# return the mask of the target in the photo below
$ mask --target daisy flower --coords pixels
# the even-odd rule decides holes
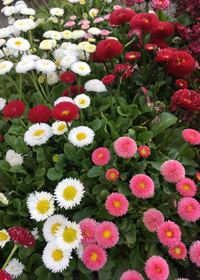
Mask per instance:
[[[50,14],[53,16],[58,16],[59,17],[63,16],[64,12],[64,9],[59,8],[55,7],[55,8],[50,9]]]
[[[79,108],[74,104],[70,102],[59,102],[53,109],[51,115],[52,113],[52,117],[56,120],[59,121],[72,122],[76,116],[77,116],[79,112]]]
[[[76,75],[74,73],[70,72],[65,72],[61,74],[60,77],[61,81],[65,83],[73,83],[76,79]]]
[[[5,160],[9,162],[10,166],[21,165],[23,164],[23,157],[22,155],[17,153],[13,150],[8,150],[5,157]]]
[[[58,184],[55,189],[55,199],[60,207],[67,209],[65,210],[70,209],[75,206],[80,204],[81,201],[84,194],[84,187],[82,183],[79,180],[70,178],[67,178],[58,183]]]
[[[81,243],[81,240],[82,238],[80,226],[74,222],[67,221],[65,224],[66,225],[61,225],[58,230],[55,234],[56,240],[56,244],[59,246],[57,247],[64,249],[62,250],[67,250],[69,251],[78,247],[79,243]]]
[[[144,212],[143,218],[143,222],[146,228],[151,232],[155,232],[164,221],[164,217],[162,213],[159,211],[155,209],[148,209],[148,210]]]
[[[91,102],[90,97],[85,94],[80,94],[76,96],[74,100],[75,103],[79,109],[84,109],[88,107],[89,107],[90,103]]]
[[[96,48],[96,52],[95,52],[98,58],[104,61],[107,60],[111,59],[116,56],[117,56],[123,52],[123,46],[119,41],[110,38],[99,42]]]
[[[4,61],[0,63],[0,75],[4,75],[6,73],[10,72],[10,71],[14,64],[10,61]]]
[[[20,51],[26,51],[30,49],[30,44],[28,40],[24,39],[21,37],[17,37],[15,38],[11,38],[7,41],[6,46],[7,44],[7,48],[9,48]]]
[[[108,163],[110,159],[110,153],[108,149],[107,148],[99,147],[101,148],[97,148],[92,154],[92,160],[95,165],[103,166],[104,165],[108,164]]]
[[[89,91],[98,92],[106,92],[107,90],[105,86],[102,81],[101,81],[97,79],[92,79],[90,80],[86,83],[84,87],[86,91],[91,92]]]
[[[102,82],[105,84],[110,84],[114,81],[115,77],[115,76],[111,74],[106,76],[102,79]]]
[[[54,62],[50,60],[41,59],[37,61],[36,61],[35,65],[35,69],[40,72],[47,73],[45,74],[51,73],[56,71],[56,66]]]
[[[193,145],[198,145],[200,142],[200,133],[197,131],[193,129],[186,129],[182,131],[182,135],[185,141],[186,141],[192,144]]]
[[[8,233],[5,229],[1,230],[0,231],[0,246],[2,249],[9,240],[10,242],[10,237]]]
[[[58,104],[62,102],[70,102],[74,104],[75,104],[74,100],[72,98],[65,96],[61,97],[59,97],[59,98],[55,100],[54,105],[54,107]]]
[[[122,194],[116,193],[111,193],[113,194],[108,195],[105,203],[105,207],[108,211],[110,215],[116,216],[116,217],[125,215],[127,213],[129,205],[129,203],[126,197]]]
[[[88,29],[88,33],[92,34],[93,35],[97,35],[101,34],[101,30],[95,27],[92,27]]]
[[[31,218],[31,219],[35,219],[37,221],[42,221],[53,215],[55,209],[54,206],[54,199],[52,194],[47,192],[38,192],[36,191],[35,193],[31,193],[27,199],[27,206],[29,210]]]
[[[180,217],[189,222],[195,222],[199,219],[200,215],[200,205],[198,201],[194,198],[190,197],[184,197],[180,199],[178,203],[178,211],[177,211],[180,216]]]
[[[94,244],[86,246],[83,252],[82,259],[83,262],[87,268],[93,271],[98,270],[100,270],[105,264],[107,260],[107,255],[105,250],[101,247],[95,244]]]
[[[181,236],[181,232],[179,227],[174,222],[170,221],[166,221],[161,224],[158,229],[158,233],[157,234],[160,241],[164,246],[167,246],[172,247],[176,245],[180,242]]]
[[[0,279],[12,280],[12,276],[4,270],[0,269]]]
[[[151,154],[150,149],[148,146],[140,146],[138,149],[138,153],[143,157],[147,157]]]
[[[128,158],[132,157],[136,154],[137,150],[137,146],[135,141],[132,138],[128,137],[121,137],[117,139],[114,144],[114,149],[116,153],[119,157]]]
[[[92,143],[95,135],[93,130],[88,127],[84,126],[81,126],[71,129],[68,135],[69,142],[70,142],[75,146],[80,147],[84,147],[82,146],[88,145]]]
[[[185,197],[191,197],[195,196],[197,189],[196,185],[195,184],[191,179],[187,178],[182,178],[181,181],[180,179],[176,185],[176,188],[178,192],[180,192],[181,195]]]
[[[119,172],[115,169],[108,169],[106,173],[106,179],[109,181],[116,181],[119,177]]]
[[[82,258],[83,252],[85,248],[86,247],[81,244],[79,244],[79,245],[76,249],[76,253],[78,257],[78,258],[82,260]]]
[[[167,263],[166,260],[159,256],[155,256],[150,257],[145,264],[145,272],[147,276],[150,280],[165,280],[168,278],[169,272],[169,268]]]
[[[6,196],[2,193],[0,193],[0,202],[6,205],[7,205],[9,201]]]
[[[70,54],[65,56],[64,56],[60,62],[60,66],[64,68],[63,69],[67,70],[65,69],[69,68],[77,62],[77,56]],[[75,70],[74,72],[76,73]]]
[[[186,81],[182,79],[178,79],[176,80],[176,84],[179,88],[183,89],[187,89],[187,85],[188,86]]]
[[[57,121],[53,123],[51,127],[52,133],[55,135],[63,135],[67,130],[68,132],[68,128],[66,122],[62,121]],[[68,125],[69,127],[71,123],[68,123]]]
[[[47,219],[44,224],[42,229],[44,238],[48,242],[55,241],[55,234],[61,225],[65,225],[65,224],[68,220],[67,218],[62,215],[56,214],[58,215],[54,215],[48,218]]]
[[[173,257],[171,258],[177,259],[181,259],[185,260],[185,259],[187,256],[187,250],[185,244],[182,242],[179,243],[173,247],[169,248],[169,249],[168,253]]]
[[[34,237],[35,240],[38,240],[40,236],[39,233],[38,227],[34,227],[31,232],[31,233]]]
[[[125,272],[121,275],[120,280],[144,280],[144,279],[140,273],[134,270],[129,270]]]
[[[17,227],[13,227],[8,230],[8,231],[10,238],[15,242],[13,243],[18,243],[23,246],[26,247],[34,247],[35,245],[35,241],[34,237],[30,232],[30,231],[23,229],[25,228]]]
[[[74,30],[72,33],[72,38],[75,40],[81,38],[83,38],[85,34],[85,31],[81,30]]]
[[[165,162],[161,165],[161,173],[166,181],[171,183],[171,182],[175,183],[179,181],[181,179],[185,177],[185,170],[182,164],[175,160],[169,160]]]
[[[25,267],[20,261],[15,258],[11,259],[5,269],[6,272],[10,274],[13,278],[13,279],[16,278],[22,274]]]
[[[103,222],[98,224],[96,228],[96,240],[98,245],[104,248],[110,248],[116,245],[119,239],[119,234],[118,229],[113,222],[105,221]]]
[[[200,266],[200,241],[195,241],[195,243],[194,241],[190,247],[189,252],[191,262],[195,263],[199,268]]]
[[[14,26],[15,30],[19,31],[23,31],[24,32],[28,31],[31,27],[27,20],[25,19],[19,19],[21,20],[16,20],[13,24],[13,28]]]
[[[16,72],[19,73],[25,73],[29,71],[30,70],[34,69],[35,63],[35,61],[33,60],[27,59],[29,60],[23,60],[19,62],[18,63],[15,68]]]
[[[51,50],[54,46],[55,48],[56,42],[55,40],[54,40],[42,40],[44,41],[40,42],[39,48],[42,50]]]
[[[95,236],[97,224],[95,220],[93,219],[86,218],[79,222],[80,227],[82,236],[81,244],[85,246],[87,245],[91,245],[91,244],[95,243]]]
[[[71,70],[77,74],[79,74],[81,76],[85,76],[90,74],[91,70],[90,66],[86,63],[84,62],[80,62],[80,61],[75,63],[71,66]]]
[[[7,100],[3,98],[0,98],[0,110],[1,110],[5,107]]]
[[[133,177],[130,181],[130,185],[129,186],[132,192],[136,197],[145,199],[150,197],[154,192],[154,188],[155,188],[153,180],[148,176],[143,174],[138,174],[134,176]]]
[[[8,117],[13,118],[22,116],[23,112],[25,111],[26,107],[24,102],[19,100],[16,100],[12,101],[6,105],[3,109],[3,113],[5,117]]]
[[[195,175],[196,178],[199,182],[200,180],[200,173],[197,172]]]
[[[51,110],[48,106],[44,105],[36,105],[36,106],[29,110],[27,117],[31,122],[32,123],[47,123],[51,118]]]
[[[24,136],[24,140],[27,145],[34,146],[38,145],[38,146],[46,143],[53,134],[51,130],[51,128],[48,124],[44,123],[38,123],[29,127],[28,131],[25,132]]]

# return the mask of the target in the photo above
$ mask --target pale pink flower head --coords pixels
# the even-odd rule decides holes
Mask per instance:
[[[106,179],[109,181],[116,181],[119,177],[119,172],[115,169],[108,169],[106,173]]]
[[[76,23],[73,21],[68,21],[68,22],[64,24],[64,26],[65,28],[74,26]]]
[[[101,148],[97,148],[92,154],[92,160],[95,165],[103,166],[104,165],[108,164],[108,163],[110,159],[110,153],[108,149],[107,148],[99,147]]]
[[[81,25],[81,29],[86,30],[90,28],[90,25],[86,24],[82,24],[84,25]]]
[[[195,196],[197,189],[196,185],[195,184],[191,179],[187,178],[182,178],[184,179],[179,180],[177,184],[176,183],[176,188],[178,192],[180,192],[181,195],[185,197],[191,197]]]
[[[160,11],[164,10],[168,8],[170,4],[169,0],[152,0],[151,2],[151,6],[154,11]]]
[[[129,205],[129,203],[126,197],[122,194],[117,193],[113,193],[108,196],[107,197],[105,204],[105,208],[108,210],[109,214],[117,217],[125,215],[127,213]]]
[[[192,144],[193,145],[198,145],[200,142],[200,133],[197,131],[193,129],[186,129],[182,131],[182,135],[185,141],[186,141]]]
[[[144,280],[143,276],[138,272],[134,270],[129,270],[125,272],[124,272],[120,278],[120,280]]]
[[[138,153],[143,157],[147,157],[151,154],[150,149],[149,147],[144,145],[144,146],[141,145],[138,149]]]
[[[103,222],[98,224],[96,230],[96,241],[98,245],[103,247],[104,248],[110,248],[116,245],[119,239],[119,234],[118,229],[115,225],[115,224],[109,221],[103,221]]]
[[[129,158],[134,156],[135,155],[137,151],[137,147],[136,143],[132,138],[128,137],[121,137],[117,139],[114,144],[114,149],[116,153],[119,157],[125,158]]]
[[[158,229],[157,235],[161,243],[165,246],[172,247],[176,245],[180,242],[181,238],[181,233],[180,229],[176,223],[171,221],[167,221],[163,223],[162,223]]]
[[[83,252],[82,259],[83,262],[87,268],[93,271],[98,270],[100,270],[105,264],[107,260],[107,254],[105,250],[101,247],[95,244],[90,245],[86,246]]]
[[[110,14],[108,14],[104,16],[104,20],[109,20],[110,16]]]
[[[85,39],[93,38],[93,35],[88,33],[87,32],[84,36]]]
[[[79,26],[81,24],[88,24],[89,26],[90,22],[90,21],[86,19],[82,19],[78,22]]]
[[[81,244],[85,246],[88,245],[95,243],[95,238],[96,228],[97,224],[95,220],[87,218],[79,222],[79,224],[81,231],[82,237]]]
[[[122,7],[118,5],[116,5],[112,7],[114,8],[112,9],[117,10],[122,9]]]
[[[193,242],[191,246],[190,245],[189,253],[191,262],[195,263],[199,268],[200,266],[200,242],[199,240],[194,242]]]
[[[101,35],[104,36],[108,36],[111,32],[107,30],[101,30]]]
[[[200,205],[198,201],[194,198],[190,197],[184,197],[180,199],[178,203],[178,213],[180,217],[189,222],[195,222],[199,219],[200,215]]]
[[[155,256],[150,257],[145,264],[145,272],[147,276],[150,280],[165,280],[168,278],[169,272],[169,268],[167,263],[166,260],[159,256]]]
[[[170,247],[168,253],[173,257],[171,258],[177,259],[181,259],[185,260],[185,259],[187,256],[187,250],[185,244],[182,242],[181,242],[176,245],[172,247]]]
[[[70,20],[74,21],[75,19],[76,21],[77,16],[76,15],[72,15],[71,17],[70,15]]]
[[[179,279],[174,279],[177,280],[190,280],[187,278],[177,278]]]
[[[175,183],[179,181],[181,179],[185,177],[185,170],[182,164],[175,160],[169,160],[165,162],[164,162],[161,167],[161,173],[166,181],[171,183],[171,182]]]
[[[162,213],[156,209],[148,209],[148,210],[144,212],[143,218],[143,222],[145,226],[150,232],[154,232],[157,231],[158,227],[164,222],[164,217]]]
[[[95,19],[94,19],[93,23],[95,24],[100,23],[104,21],[104,18],[103,17],[99,17]]]
[[[145,199],[150,197],[154,192],[154,188],[155,188],[153,180],[148,176],[143,174],[139,174],[134,176],[133,177],[130,181],[130,185],[129,186],[132,192],[136,197]]]

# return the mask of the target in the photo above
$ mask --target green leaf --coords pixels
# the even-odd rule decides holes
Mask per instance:
[[[110,194],[107,189],[103,189],[105,190],[102,190],[100,194],[100,198],[103,200],[106,200],[108,195],[110,195]]]
[[[103,204],[99,209],[99,214],[98,212],[96,216],[100,219],[102,220],[104,219],[109,220],[113,220],[115,217],[109,214],[107,209],[105,208],[105,204]]]
[[[87,176],[90,178],[97,177],[103,174],[105,174],[105,171],[103,167],[101,166],[94,166],[88,171]]]
[[[61,179],[63,175],[64,174],[57,171],[56,170],[55,168],[50,168],[49,170],[48,168],[47,176],[51,181],[55,181]]]
[[[78,263],[78,269],[84,274],[90,274],[91,272],[92,271],[88,269],[79,258]]]
[[[134,247],[131,252],[130,257],[130,265],[132,270],[134,270],[139,271],[140,269],[140,259],[139,246],[135,247]]]
[[[23,136],[25,132],[25,130],[22,126],[12,125],[8,131],[8,133],[9,133],[19,136]]]
[[[82,165],[88,172],[89,168],[90,170],[92,166],[92,163],[90,159],[85,159],[82,161]]]
[[[34,92],[32,96],[33,107],[34,107],[39,104],[43,104],[43,102],[38,92]]]
[[[181,25],[184,26],[188,26],[193,23],[192,22],[191,18],[189,14],[183,14],[176,17],[176,18]]]
[[[23,137],[21,136],[17,137],[14,141],[14,147],[15,151],[19,153],[20,154],[24,154],[28,153],[28,149],[29,151],[28,147],[24,141]]]
[[[117,107],[117,111],[120,115],[125,116],[130,116],[131,114],[131,110],[134,106],[135,107],[137,106],[134,104],[129,105],[123,104],[119,104],[121,105]]]
[[[24,157],[24,165],[28,168],[32,169],[33,170],[36,166],[36,161],[33,159],[28,157]]]
[[[58,85],[54,86],[51,92],[51,95],[53,99],[54,100],[59,99],[57,98],[61,97],[62,93],[66,90],[66,85],[63,83],[59,83]]]
[[[97,209],[97,207],[95,206],[89,207],[89,206],[80,211],[76,212],[76,213],[73,217],[73,221],[76,221],[77,223],[83,219],[86,218],[91,218],[91,217],[95,212]]]
[[[79,165],[81,164],[79,160],[77,159],[76,154],[76,150],[74,146],[68,143],[67,142],[64,146],[64,153],[67,155],[68,159],[75,162]]]
[[[108,122],[105,127],[106,134],[107,132],[108,134],[107,126],[109,126],[111,136],[113,141],[117,140],[120,136],[119,135],[116,130],[113,126],[114,125],[110,122]]]
[[[164,112],[159,115],[159,117],[160,121],[158,125],[155,125],[154,122],[155,118],[150,124],[151,132],[153,132],[153,137],[156,137],[158,135],[167,128],[176,123],[177,119],[177,116],[176,118],[173,114],[165,112]]]
[[[162,21],[166,21],[166,17],[163,11],[156,11],[156,14],[158,18],[159,16],[159,20]]]
[[[128,184],[129,183],[124,183],[120,182],[120,185],[118,189],[118,193],[123,194],[126,196],[133,194],[132,193],[130,188]]]
[[[57,163],[62,167],[65,167],[66,166],[68,162],[68,158],[66,154],[59,154],[57,159]]]
[[[127,132],[128,128],[132,125],[132,119],[129,117],[127,117],[120,123],[119,128],[119,134],[122,135]]]
[[[41,266],[40,267],[36,269],[35,273],[38,277],[37,280],[45,280],[43,279],[47,280],[50,280],[51,276],[51,274],[50,270],[49,270],[43,265]]]
[[[14,144],[13,146],[14,141],[16,138],[16,136],[12,136],[7,133],[4,135],[4,139],[8,145],[9,145],[13,148],[14,148]]]
[[[123,272],[125,272],[127,268],[126,265],[125,259],[121,256],[118,257],[118,262],[114,270],[113,277],[113,279],[120,279],[121,276]]]
[[[93,119],[92,125],[92,129],[93,131],[97,131],[101,126],[101,121],[99,119],[95,119],[94,121]]]
[[[161,165],[165,162],[165,158],[164,160],[154,161],[148,161],[147,164],[149,164],[157,170],[158,170],[160,171]]]
[[[105,184],[99,184],[95,186],[92,190],[92,194],[98,196],[99,196],[102,191],[107,189],[109,187]]]
[[[26,175],[27,173],[24,166],[18,165],[14,165],[16,166],[12,166],[9,170],[10,172],[17,173],[21,173]]]
[[[126,232],[123,232],[123,234],[126,239],[130,244],[134,244],[136,241],[137,240],[136,235],[136,227],[134,224],[132,225],[130,230]]]
[[[111,268],[110,270],[106,270],[100,269],[99,273],[98,271],[99,279],[100,280],[107,280],[111,279]]]
[[[141,114],[141,112],[137,109],[133,109],[131,113],[131,117],[132,121],[136,119],[137,116]]]
[[[138,141],[139,141],[143,144],[144,144],[148,143],[151,138],[153,137],[153,133],[149,131],[145,131],[147,132],[143,132],[139,134]]]
[[[10,167],[10,164],[5,160],[0,160],[0,169],[4,170],[9,171]]]

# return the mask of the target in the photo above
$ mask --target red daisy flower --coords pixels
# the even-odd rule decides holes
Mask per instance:
[[[36,106],[29,110],[27,117],[31,122],[32,123],[46,123],[50,120],[51,116],[51,109],[48,107],[44,105],[36,105]]]
[[[123,52],[123,48],[122,44],[118,41],[114,39],[107,39],[102,41],[97,45],[96,50],[96,54],[98,57],[100,59],[104,61],[104,60],[108,60],[111,59],[116,56],[122,53]]]
[[[3,113],[5,117],[11,117],[9,118],[16,117],[22,116],[22,115],[24,111],[25,111],[26,107],[24,102],[19,100],[15,100],[17,101],[12,101],[6,105],[3,109]]]
[[[103,166],[104,165],[108,164],[108,163],[110,159],[110,153],[108,149],[107,148],[99,147],[101,148],[97,148],[92,154],[92,160],[95,165]]]
[[[187,82],[182,79],[178,79],[176,80],[176,84],[179,88],[183,89],[187,89]]]
[[[150,41],[151,44],[155,44],[159,47],[161,48],[159,49],[163,49],[168,47],[167,43],[164,39],[158,38],[151,38]]]
[[[167,263],[166,260],[159,256],[155,256],[155,255],[151,257],[147,260],[147,261],[145,265],[145,272],[147,276],[150,280],[165,280],[168,278],[169,272],[169,268]]]
[[[148,210],[144,212],[143,218],[143,222],[146,228],[151,232],[157,231],[157,230],[159,227],[164,221],[164,217],[162,213],[156,209],[152,208],[154,209],[148,209]]]
[[[143,44],[142,31],[138,29],[131,29],[128,33],[128,39],[129,41],[133,40],[131,44],[132,48],[133,48],[137,49],[142,47]]]
[[[129,270],[125,272],[124,272],[120,278],[120,280],[144,280],[144,279],[140,273],[134,270]]]
[[[96,52],[95,52],[91,54],[90,53],[89,60],[89,61],[93,61],[95,63],[102,63],[104,60],[98,58],[98,55],[97,57]]]
[[[160,50],[157,52],[156,58],[155,56],[155,61],[158,63],[168,63],[172,60],[170,58],[172,53],[173,53],[169,48],[165,48]]]
[[[198,201],[194,198],[190,197],[182,197],[178,203],[178,213],[180,216],[180,217],[189,222],[195,222],[199,219],[200,215],[200,205]]]
[[[172,104],[172,110],[174,110],[178,107],[182,107],[186,109],[188,111],[196,111],[200,110],[200,94],[193,90],[183,89],[176,91],[172,97],[171,96]]]
[[[141,57],[141,53],[139,52],[129,52],[125,54],[125,60],[132,61],[134,61]]]
[[[12,276],[4,270],[0,269],[0,279],[3,280],[12,280]]]
[[[190,245],[189,253],[191,262],[195,263],[199,268],[200,266],[200,242],[199,240],[194,242],[193,242],[191,246]]]
[[[186,129],[182,131],[182,135],[185,141],[186,141],[192,144],[192,145],[196,145],[200,144],[200,133],[197,131],[193,129]]]
[[[155,14],[151,13],[140,13],[142,14],[137,14],[131,19],[130,23],[130,27],[134,29],[135,28],[137,28],[147,33],[151,31],[152,29],[156,28],[159,22],[159,20],[157,16]]]
[[[105,221],[103,222],[98,224],[96,228],[96,240],[99,246],[103,247],[104,248],[110,248],[116,245],[119,239],[119,234],[118,229],[113,222]]]
[[[155,188],[153,180],[148,176],[143,174],[138,174],[134,176],[133,177],[130,181],[130,185],[129,186],[132,192],[136,197],[145,199],[150,197],[154,192],[154,188]]]
[[[35,245],[35,241],[34,237],[29,231],[24,229],[25,228],[17,227],[13,227],[8,230],[8,231],[10,238],[15,242],[13,243],[18,243],[25,247],[34,247]]]
[[[113,73],[117,78],[122,77],[123,81],[124,80],[128,77],[131,77],[133,72],[133,66],[131,64],[127,63],[123,63],[116,65],[113,71]]]
[[[72,96],[78,94],[78,86],[76,85],[74,86],[70,86],[70,91]],[[63,92],[62,96],[64,96],[69,97],[69,89],[67,89]],[[80,86],[80,93],[85,93],[85,91],[84,87]]]
[[[111,193],[107,198],[105,204],[105,208],[108,210],[109,214],[118,217],[124,215],[127,213],[129,205],[129,203],[126,197],[122,194],[116,193]]]
[[[53,108],[52,112],[52,116],[55,120],[68,122],[72,122],[76,116],[77,116],[79,112],[79,108],[74,104],[70,102],[60,102]]]
[[[70,72],[65,72],[61,74],[60,77],[61,81],[63,81],[65,83],[73,83],[76,79],[76,75],[74,73]]]
[[[129,9],[120,9],[113,11],[110,15],[109,20],[109,24],[112,26],[117,26],[123,24],[127,23],[125,22],[130,22],[130,21],[136,14],[133,10]]]
[[[182,242],[179,243],[173,247],[169,248],[168,254],[169,253],[172,257],[172,258],[177,259],[183,259],[183,260],[186,258],[187,254],[187,250],[185,244]]]
[[[171,221],[166,221],[161,224],[158,229],[158,233],[157,234],[160,241],[164,246],[172,247],[176,245],[180,242],[181,236],[181,232],[179,227],[178,226],[178,225]]]
[[[198,181],[200,181],[200,173],[196,173],[195,176]]]
[[[191,197],[195,196],[197,189],[196,185],[195,184],[191,179],[187,178],[182,178],[184,179],[179,180],[177,184],[176,183],[176,188],[178,192],[180,192],[181,195],[185,197]]]
[[[150,149],[148,146],[140,146],[138,149],[138,153],[143,157],[147,157],[151,154]]]
[[[106,179],[110,181],[116,181],[119,177],[119,172],[115,169],[108,169],[106,173]]]
[[[112,75],[108,75],[103,78],[102,81],[104,84],[109,84],[113,82],[115,78],[115,76],[111,74]]]
[[[126,0],[126,1],[124,0],[122,0],[123,5],[124,3],[124,1],[126,2],[125,3],[126,7],[130,7],[134,6],[137,2],[137,0]],[[141,0],[143,1],[145,0]]]
[[[150,34],[152,39],[153,37],[154,39],[154,37],[162,39],[169,37],[173,35],[174,31],[172,24],[168,22],[159,22],[157,27],[152,30]]]
[[[145,50],[148,52],[153,52],[157,47],[158,49],[158,45],[154,44],[146,44],[145,46]]]
[[[82,259],[83,262],[87,268],[93,271],[101,269],[105,264],[107,260],[107,255],[105,249],[95,244],[94,244],[86,246],[83,252]]]

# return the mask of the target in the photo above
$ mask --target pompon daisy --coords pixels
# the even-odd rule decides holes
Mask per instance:
[[[195,241],[195,243],[194,241],[190,247],[189,252],[191,262],[195,263],[199,268],[200,266],[200,241]]]
[[[58,247],[56,243],[54,242],[49,242],[46,246],[43,251],[42,258],[44,264],[46,268],[48,268],[52,273],[56,273],[61,272],[66,269],[69,265],[69,262],[72,257],[71,255],[71,251],[69,250],[65,250],[62,248]]]
[[[0,246],[2,249],[9,240],[10,242],[10,237],[8,233],[5,229],[1,230],[0,231]]]
[[[53,123],[51,127],[52,131],[53,134],[56,135],[62,135],[67,131],[68,131],[67,123],[63,121],[57,121]],[[70,124],[72,123],[68,123],[68,126],[72,125]]]
[[[92,154],[92,160],[95,165],[97,165],[102,166],[108,164],[108,163],[110,159],[110,153],[108,149],[103,147],[101,147],[94,150],[94,152]]]
[[[5,280],[5,279],[8,280],[12,280],[12,276],[4,270],[0,269],[0,279]]]
[[[66,69],[69,68],[77,62],[77,56],[70,54],[65,56],[64,56],[60,62],[60,66],[64,68],[62,69]]]
[[[179,243],[181,238],[181,232],[179,227],[178,226],[178,225],[171,221],[168,221],[164,222],[159,226],[157,235],[161,243],[165,246],[173,247]]]
[[[5,159],[5,160],[9,162],[10,166],[21,165],[23,164],[23,157],[22,155],[17,153],[13,150],[9,149],[6,154]]]
[[[113,193],[108,196],[107,197],[105,204],[105,208],[108,210],[109,214],[117,217],[125,215],[127,213],[129,205],[129,203],[126,197],[122,194],[117,193]]]
[[[144,279],[140,273],[134,270],[129,270],[125,272],[124,272],[120,278],[120,280],[144,280]]]
[[[63,30],[62,35],[63,39],[67,39],[68,40],[72,38],[72,32],[68,30],[64,31]]]
[[[159,256],[155,256],[155,255],[151,257],[150,257],[145,264],[145,268],[144,269],[147,276],[150,280],[165,280],[168,278],[169,272],[169,267],[166,261],[166,260]]]
[[[55,209],[54,206],[54,199],[52,194],[47,192],[38,192],[36,191],[35,193],[31,193],[27,199],[27,207],[28,207],[31,218],[31,219],[35,219],[37,221],[42,221],[53,215]]]
[[[138,149],[138,153],[143,157],[147,157],[151,154],[150,149],[148,146],[140,146]]]
[[[19,260],[15,258],[14,258],[12,259],[11,259],[5,269],[6,272],[10,274],[13,278],[13,279],[16,278],[22,274],[25,267],[23,264],[24,263],[19,262]]]
[[[197,190],[197,186],[195,184],[191,179],[187,178],[182,178],[181,181],[180,179],[176,185],[176,188],[177,190],[182,196],[187,197],[191,197],[195,196]]]
[[[85,94],[80,94],[76,96],[74,100],[75,104],[79,107],[77,108],[84,109],[86,108],[89,107],[90,103],[91,102],[90,97]]]
[[[70,178],[67,178],[58,183],[58,184],[55,189],[55,199],[60,207],[67,209],[65,210],[70,209],[76,205],[79,205],[81,201],[84,194],[84,187],[82,183],[79,180]]]
[[[51,39],[60,40],[62,37],[62,33],[57,31],[52,31],[50,37]]]
[[[85,34],[85,31],[81,30],[74,30],[72,33],[72,38],[75,40],[81,38],[83,38]]]
[[[200,205],[198,201],[194,198],[190,197],[184,197],[180,199],[178,203],[178,211],[177,211],[180,216],[180,217],[189,222],[196,222],[200,217]]]
[[[86,247],[81,244],[79,244],[79,245],[76,249],[76,253],[78,257],[78,258],[82,260],[82,258],[83,252],[85,248]]]
[[[40,42],[39,49],[44,50],[51,50],[55,45],[55,40],[42,40],[44,41]]]
[[[72,122],[76,117],[79,113],[79,108],[74,104],[70,102],[60,102],[53,108],[52,112],[52,116],[55,120],[59,121]]]
[[[95,243],[95,236],[97,224],[95,220],[93,219],[86,218],[86,219],[81,220],[79,223],[81,230],[82,237],[81,244],[85,246],[87,245],[91,245],[91,244]]]
[[[22,51],[26,51],[30,49],[30,44],[28,40],[24,39],[21,37],[18,37],[14,38],[10,38],[7,42],[7,47],[15,50]]]
[[[0,63],[0,75],[4,75],[4,74],[9,72],[13,66],[14,64],[12,62],[8,61],[4,61]]]
[[[36,70],[47,74],[47,73],[51,73],[56,71],[56,66],[54,62],[50,60],[40,59],[42,60],[38,60],[35,64],[35,68]]]
[[[182,135],[185,141],[186,141],[192,144],[193,145],[198,145],[200,142],[200,134],[197,130],[191,129],[186,129],[182,131]]]
[[[136,197],[145,199],[150,197],[154,192],[154,188],[155,188],[153,180],[148,176],[143,174],[138,174],[134,176],[133,177],[130,181],[130,188],[132,192]]]
[[[36,61],[39,59],[40,59],[40,57],[36,55],[30,55],[32,54],[28,55],[23,55],[21,58],[21,60],[28,60],[28,59]]]
[[[48,218],[45,222],[42,229],[44,238],[48,242],[55,241],[55,234],[61,225],[65,225],[65,224],[68,220],[67,218],[62,215],[61,215],[57,214],[59,215],[54,215]]]
[[[98,92],[106,92],[107,90],[105,86],[102,81],[101,81],[97,79],[92,79],[87,82],[86,83],[84,87],[86,91],[91,92],[89,91]]]
[[[116,245],[119,239],[119,233],[118,229],[115,224],[109,221],[103,221],[103,222],[98,224],[96,228],[96,241],[98,244],[100,246],[104,248],[110,248]]]
[[[24,247],[26,248],[29,247],[34,247],[35,245],[35,241],[34,237],[31,233],[30,231],[23,229],[25,228],[17,227],[11,227],[8,231],[10,238],[15,242],[13,243],[18,243]]]
[[[71,70],[75,73],[80,75],[81,76],[85,76],[90,74],[91,70],[90,66],[86,63],[84,62],[80,62],[80,61],[75,63],[71,66]]]
[[[6,205],[7,205],[9,201],[6,196],[2,193],[0,193],[0,202]]]
[[[135,141],[132,138],[128,137],[121,137],[117,139],[114,144],[114,149],[116,153],[119,157],[128,158],[132,157],[136,154],[137,150],[137,146]]]
[[[100,270],[105,264],[107,260],[107,254],[105,250],[101,247],[95,244],[94,244],[86,246],[83,252],[82,259],[83,262],[87,268],[93,271],[98,270]]]
[[[36,13],[34,9],[30,8],[23,8],[22,10],[21,8],[20,14],[33,16],[34,14],[35,16],[35,12]]]
[[[113,168],[114,169],[108,169],[106,173],[106,179],[109,181],[116,181],[119,177],[119,172],[117,170]]]
[[[173,257],[171,258],[177,259],[181,259],[185,260],[185,259],[187,256],[187,250],[185,244],[182,242],[179,243],[173,247],[169,248],[169,249],[168,253]]]
[[[146,228],[151,232],[155,232],[164,221],[164,217],[162,213],[159,211],[155,209],[149,209],[145,212],[144,213],[143,218],[143,222]]]
[[[23,60],[19,62],[18,63],[15,68],[16,72],[19,73],[25,73],[29,71],[30,70],[34,69],[35,63],[35,61],[30,59],[26,60]]]
[[[77,248],[82,238],[80,226],[74,222],[67,221],[64,226],[61,225],[58,230],[55,234],[56,238],[56,243],[58,246],[58,247],[63,249],[64,250],[71,250]]]
[[[24,136],[24,140],[27,145],[34,146],[45,144],[53,134],[51,130],[51,128],[48,124],[42,123],[38,123],[29,127],[28,131],[25,132]]]
[[[16,30],[25,32],[29,30],[31,27],[29,23],[28,24],[27,20],[23,19],[19,19],[21,20],[16,20],[13,24],[13,26]]]
[[[168,160],[161,165],[161,170],[160,168],[161,173],[166,181],[171,183],[175,183],[179,181],[181,179],[185,177],[185,170],[182,164],[179,162],[175,160]]]
[[[55,8],[50,9],[50,14],[53,16],[58,16],[59,17],[63,16],[64,12],[64,9],[59,8],[55,7]]]
[[[75,146],[80,147],[84,147],[82,146],[88,145],[92,143],[95,135],[93,130],[88,127],[84,126],[81,126],[74,128],[70,130],[68,137],[69,141],[70,142]]]

